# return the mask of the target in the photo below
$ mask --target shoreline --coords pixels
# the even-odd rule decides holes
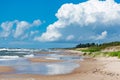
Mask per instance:
[[[78,64],[80,64],[80,67],[76,68],[73,72],[67,74],[55,75],[46,75],[30,74],[1,74],[0,76],[0,80],[120,80],[120,59],[119,59],[112,57],[107,58],[109,57],[90,58],[86,57],[88,58],[86,58],[82,61],[77,61]],[[80,53],[73,53],[73,52],[69,54],[70,56],[70,54],[74,55],[78,56],[76,55],[80,55]],[[36,57],[35,62],[39,62],[39,58],[38,60]],[[46,61],[45,59],[45,62],[49,62],[48,60]],[[44,60],[43,61],[44,63]]]

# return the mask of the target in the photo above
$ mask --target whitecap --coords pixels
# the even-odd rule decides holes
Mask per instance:
[[[30,55],[24,55],[24,57],[29,58],[34,57],[34,55],[32,54],[28,54]]]

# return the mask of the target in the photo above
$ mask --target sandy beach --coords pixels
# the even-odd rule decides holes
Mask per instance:
[[[1,74],[2,73],[11,72],[15,70],[11,67],[5,66],[0,66],[0,76]]]
[[[62,62],[64,60],[55,60],[42,58],[29,58],[28,60],[32,62],[40,62],[51,63],[58,62]]]
[[[76,69],[72,72],[68,74],[56,75],[51,75],[47,76],[43,75],[29,74],[6,74],[4,73],[0,74],[0,80],[120,80],[120,59],[118,59],[114,57],[109,57],[111,58],[105,57],[102,57],[98,58],[86,58],[82,61],[77,61],[76,63],[80,64],[80,67]],[[32,62],[57,62],[56,60],[52,60],[52,61],[48,59],[43,59],[33,58],[28,59]],[[15,70],[11,68],[10,67],[2,66],[1,66],[0,68],[0,72],[9,72]]]
[[[0,80],[120,80],[120,21],[120,0],[51,0],[0,0]]]

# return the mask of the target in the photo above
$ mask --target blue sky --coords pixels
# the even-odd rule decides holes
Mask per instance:
[[[120,17],[120,7],[119,0],[88,0],[51,0],[53,1],[47,0],[0,0],[0,47],[21,48],[43,48],[64,47],[70,47],[74,46],[79,43],[93,42],[102,43],[100,42],[119,41],[120,39],[120,33],[119,29],[120,25],[119,23]]]

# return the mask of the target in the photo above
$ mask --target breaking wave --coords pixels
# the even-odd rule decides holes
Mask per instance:
[[[34,57],[34,53],[33,55],[34,50],[30,49],[11,49],[5,48],[1,48],[0,51],[0,60],[5,60],[14,59],[23,58],[27,58]]]

